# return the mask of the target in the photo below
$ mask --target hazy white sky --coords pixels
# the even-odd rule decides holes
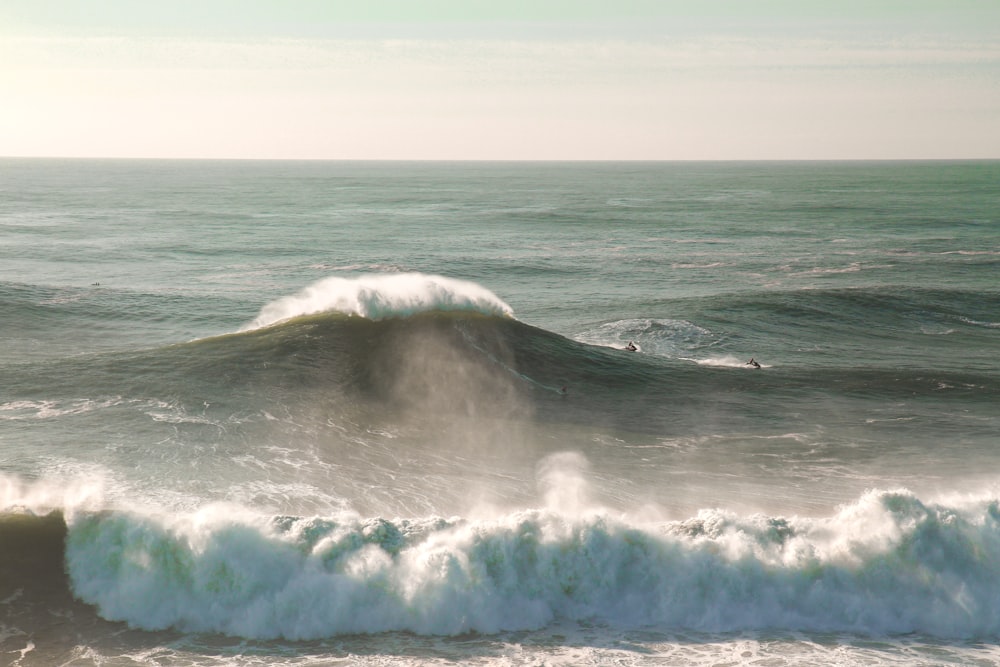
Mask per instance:
[[[65,156],[386,159],[730,159],[1000,158],[1000,0],[172,0],[0,0],[0,156]]]

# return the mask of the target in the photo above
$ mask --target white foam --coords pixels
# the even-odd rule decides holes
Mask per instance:
[[[687,358],[684,360],[693,361],[699,365],[715,367],[737,368],[757,370],[754,366],[749,365],[747,361],[732,355],[722,355],[702,358]],[[760,363],[762,368],[770,368],[772,365]]]
[[[225,633],[244,637],[300,639],[398,630],[431,635],[534,629],[559,621],[595,621],[621,626],[718,632],[767,629],[884,634],[924,633],[943,637],[1000,636],[999,540],[1000,504],[992,495],[947,506],[925,503],[905,490],[871,491],[827,518],[780,517],[705,510],[685,521],[645,525],[593,511],[578,513],[570,510],[585,493],[549,494],[550,508],[517,512],[482,521],[430,518],[419,520],[260,516],[227,506],[167,517],[119,512],[76,514],[70,523],[66,563],[76,594],[109,618],[143,628]],[[542,476],[548,486],[583,473],[580,460],[562,457],[549,462]]]
[[[513,317],[513,309],[492,292],[476,283],[433,275],[417,273],[397,273],[393,274],[374,274],[351,278],[332,277],[316,282],[294,295],[283,297],[264,306],[256,318],[240,330],[245,331],[256,329],[299,316],[327,312],[336,312],[372,319],[399,317],[437,310],[450,311],[473,311],[491,315]]]
[[[78,399],[62,402],[51,400],[30,401],[30,400],[14,401],[0,404],[0,420],[47,419],[60,417],[68,415],[77,415],[109,407],[120,405],[124,401],[118,396],[102,400]]]
[[[628,342],[633,342],[640,350],[650,354],[673,357],[690,351],[702,345],[711,335],[710,331],[684,320],[664,319],[647,319],[618,320],[602,323],[597,327],[583,332],[576,337],[578,341],[588,344],[623,349]]]

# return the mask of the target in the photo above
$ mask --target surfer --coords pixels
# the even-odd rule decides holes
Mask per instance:
[[[746,365],[749,365],[756,369],[760,369],[761,365],[757,362],[756,362],[754,358],[751,358],[747,363]]]
[[[633,341],[629,341],[629,342],[625,348],[628,351],[633,351],[633,352],[638,350],[637,346],[635,345]]]

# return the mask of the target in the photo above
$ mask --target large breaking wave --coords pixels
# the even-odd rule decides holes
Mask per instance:
[[[513,316],[512,308],[490,291],[476,283],[435,275],[416,273],[374,274],[353,278],[330,277],[312,284],[294,295],[280,298],[265,305],[256,318],[242,329],[251,330],[303,315],[327,312],[333,312],[373,319],[410,316],[416,313],[436,311],[462,311],[501,316]]]
[[[199,511],[169,515],[119,510],[68,512],[65,525],[58,516],[3,518],[4,553],[25,555],[30,547],[35,557],[5,558],[2,581],[39,580],[38,563],[54,565],[63,555],[72,593],[105,617],[138,628],[222,633],[244,637],[301,639],[398,630],[437,635],[539,628],[557,621],[588,621],[616,626],[720,632],[763,629],[895,634],[918,632],[946,638],[1000,637],[1000,501],[991,496],[927,502],[904,490],[869,492],[829,516],[818,518],[748,515],[709,509],[680,522],[642,523],[592,507],[566,505],[565,486],[554,487],[549,505],[484,519],[427,517],[414,519],[344,516],[266,516],[231,506],[207,506]],[[54,603],[67,604],[68,594],[49,590]],[[573,460],[553,463],[573,476]]]

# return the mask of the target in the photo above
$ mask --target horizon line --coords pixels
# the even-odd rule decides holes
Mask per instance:
[[[94,156],[0,155],[0,160],[124,161],[199,162],[310,162],[371,163],[587,163],[752,163],[769,162],[776,163],[889,162],[993,162],[1000,161],[1000,157],[872,157],[804,158],[598,158],[327,158],[287,157],[219,157],[197,156],[172,157],[154,156]]]

